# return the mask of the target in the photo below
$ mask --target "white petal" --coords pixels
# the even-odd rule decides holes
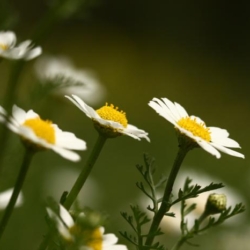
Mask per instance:
[[[201,141],[197,141],[197,142],[200,146],[202,148],[209,153],[213,155],[218,159],[222,156],[221,155],[211,144],[211,143],[206,142],[203,140],[199,140]]]
[[[72,98],[68,96],[64,96],[70,100],[82,111],[90,118],[100,118],[99,116],[94,109],[89,106],[81,99],[77,96],[76,95],[72,95],[73,98]]]
[[[211,133],[211,141],[219,145],[231,148],[241,148],[239,144],[234,140],[230,138],[225,138],[217,137],[219,138],[214,137]]]
[[[25,120],[39,117],[39,115],[32,110],[29,110],[26,114]]]
[[[59,209],[60,209],[59,213],[62,220],[66,225],[69,229],[70,228],[75,225],[74,221],[68,211],[60,204],[59,205]]]
[[[14,105],[12,109],[12,115],[13,117],[20,125],[23,124],[26,118],[26,112],[22,109],[15,105]]]
[[[156,111],[159,115],[163,117],[171,123],[175,125],[176,123],[176,121],[172,114],[168,108],[169,107],[164,106],[163,102],[160,100],[156,98],[152,98],[154,99],[147,104]]]
[[[80,156],[76,153],[72,151],[62,148],[55,146],[51,147],[52,150],[60,155],[64,158],[75,162],[80,160]]]
[[[9,202],[9,200],[10,200],[14,189],[12,188],[0,193],[0,209],[5,209]],[[15,207],[17,207],[23,204],[23,195],[21,191],[18,196],[18,198],[16,202]]]
[[[219,145],[215,143],[211,143],[211,145],[212,145],[219,150],[220,150],[220,151],[233,156],[243,158],[244,160],[245,156],[244,155],[240,153],[233,150],[227,148],[221,145]]]
[[[163,101],[168,108],[171,112],[175,120],[176,121],[177,121],[182,118],[178,111],[178,110],[174,104],[174,103],[170,101],[170,100],[166,98],[162,98]]]
[[[16,47],[22,50],[26,50],[29,46],[31,44],[31,40],[27,40],[22,42]]]
[[[34,48],[30,50],[27,52],[26,51],[26,55],[24,59],[27,60],[31,60],[39,56],[39,54],[40,56],[42,52],[42,48],[41,47],[37,47],[35,48]]]
[[[55,125],[52,126],[55,128],[56,138],[56,145],[60,147],[62,147],[68,149],[81,150],[85,150],[86,148],[86,143],[85,141],[78,138],[72,133],[68,132],[64,132],[61,130]]]
[[[118,238],[113,234],[107,234],[103,235],[103,246],[108,246],[116,244],[118,242]]]
[[[16,36],[14,32],[10,31],[6,31],[4,32],[0,32],[0,43],[5,45],[11,48],[11,47],[15,45],[16,41]]]
[[[101,250],[128,250],[128,248],[124,245],[114,245],[112,246],[103,246],[103,249]]]
[[[145,138],[149,143],[150,141],[150,140],[148,136],[148,133],[143,130],[139,129],[135,126],[130,124],[128,124],[126,128],[123,131],[123,133],[136,139],[140,140],[141,138]]]
[[[180,117],[188,117],[189,116],[186,110],[179,104],[175,102],[176,103],[174,103],[176,108],[178,111],[180,115]]]
[[[46,208],[47,211],[50,218],[53,218],[51,219],[55,220],[56,224],[57,224],[57,228],[60,234],[65,238],[69,240],[73,239],[72,238],[72,234],[71,236],[69,229],[66,227],[57,214],[53,213],[55,212],[50,209],[51,208]]]
[[[222,129],[217,127],[209,127],[210,130],[212,135],[217,138],[220,137],[224,137],[224,138],[229,136],[229,134],[227,130],[226,129]]]

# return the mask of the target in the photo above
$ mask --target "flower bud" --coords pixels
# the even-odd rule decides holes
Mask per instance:
[[[210,194],[207,200],[206,206],[205,209],[205,213],[209,215],[216,214],[216,213],[220,213],[226,209],[226,207],[227,199],[225,194],[220,194],[212,193],[214,194]]]

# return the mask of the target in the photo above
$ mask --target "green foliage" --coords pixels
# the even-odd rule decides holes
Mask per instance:
[[[194,203],[188,206],[185,201],[190,198],[196,197],[200,194],[209,191],[224,187],[223,184],[216,184],[212,183],[204,188],[198,185],[191,185],[192,179],[187,178],[184,185],[183,190],[179,189],[178,197],[174,202],[173,200],[172,204],[178,203],[176,202],[181,201],[181,222],[180,227],[182,235],[180,239],[174,247],[173,250],[177,250],[185,243],[193,246],[197,246],[197,245],[189,242],[188,240],[194,237],[215,226],[222,224],[223,222],[231,217],[243,212],[244,212],[245,208],[242,203],[236,204],[234,208],[230,207],[221,212],[220,216],[216,220],[216,218],[210,216],[210,218],[205,209],[203,213],[198,219],[196,219],[193,227],[189,229],[187,223],[186,216],[190,213],[196,208],[196,204]],[[204,225],[204,221],[208,216],[208,222]]]
[[[139,250],[145,250],[150,249],[165,250],[164,246],[157,242],[153,244],[153,245],[149,247],[145,245],[145,239],[149,236],[143,233],[143,226],[151,221],[148,217],[146,213],[140,210],[139,206],[135,205],[129,205],[132,212],[132,215],[127,214],[129,213],[123,212],[121,213],[122,217],[126,220],[136,235],[136,236],[129,233],[125,231],[119,233]],[[149,157],[148,155],[144,154],[144,159],[145,167],[141,165],[137,165],[136,167],[143,177],[147,186],[147,188],[143,182],[137,182],[136,185],[153,203],[153,207],[148,206],[147,209],[152,212],[157,213],[158,209],[158,204],[160,201],[157,197],[156,193],[159,188],[166,182],[166,177],[162,176],[155,184],[153,177],[155,173],[156,169],[154,165],[155,161],[154,159]],[[153,234],[154,236],[158,236],[163,234],[159,228]],[[175,216],[170,213],[169,216]]]

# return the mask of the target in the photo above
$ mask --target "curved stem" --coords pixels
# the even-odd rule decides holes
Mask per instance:
[[[107,138],[99,134],[99,136],[93,149],[86,163],[71,190],[63,203],[63,204],[66,209],[69,209],[73,203],[76,199],[78,195],[89,175],[101,151],[105,143]],[[38,250],[43,250],[47,249],[48,245],[49,245],[51,237],[51,233],[49,232],[48,232],[39,246]]]
[[[106,139],[106,137],[104,137],[101,135],[100,134],[95,145],[86,163],[76,181],[63,204],[66,209],[69,209],[75,200],[76,200],[77,196],[82,188],[94,165],[105,143]]]
[[[29,166],[30,165],[33,154],[33,152],[27,149],[26,150],[21,167],[15,185],[11,198],[6,208],[0,224],[0,239],[5,229],[11,215],[14,207],[16,203],[18,197],[23,185]]]
[[[180,147],[177,155],[172,168],[166,185],[164,194],[161,205],[158,211],[155,215],[152,222],[145,244],[147,246],[151,246],[153,242],[155,235],[156,232],[159,227],[159,225],[166,212],[169,210],[170,206],[170,200],[173,187],[176,178],[181,165],[188,151],[188,149],[184,147]]]

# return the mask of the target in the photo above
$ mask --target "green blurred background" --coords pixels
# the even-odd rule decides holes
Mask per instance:
[[[220,161],[202,150],[197,149],[191,152],[185,160],[183,170],[201,171],[226,183],[239,192],[245,203],[247,209],[244,215],[239,217],[239,223],[232,227],[223,226],[197,238],[193,241],[201,245],[200,249],[231,250],[231,249],[244,250],[250,249],[249,237],[250,231],[248,207],[250,203],[249,137],[250,119],[249,83],[250,29],[249,6],[247,1],[230,2],[226,1],[133,1],[99,0],[89,4],[87,8],[79,7],[76,15],[70,16],[54,25],[39,44],[45,53],[68,56],[73,60],[77,68],[89,68],[94,70],[108,92],[102,103],[97,104],[94,108],[102,106],[106,101],[114,104],[126,112],[129,122],[149,132],[151,143],[144,141],[140,142],[125,136],[108,141],[97,162],[86,186],[80,198],[82,206],[89,206],[110,215],[107,231],[119,234],[118,230],[129,229],[120,215],[120,211],[129,211],[129,203],[141,203],[141,194],[134,184],[141,178],[134,165],[143,163],[142,154],[146,152],[155,157],[158,168],[156,176],[168,173],[177,151],[177,142],[173,126],[155,113],[147,104],[154,97],[166,97],[183,105],[189,113],[201,117],[208,126],[217,126],[228,130],[232,138],[239,142],[246,157],[244,160],[223,154]],[[33,109],[40,114],[42,118],[51,120],[64,130],[73,132],[87,142],[88,150],[81,153],[82,160],[78,163],[72,163],[51,152],[36,155],[29,172],[23,190],[25,201],[22,207],[15,210],[3,238],[1,249],[12,250],[23,250],[36,249],[47,229],[44,219],[46,199],[49,194],[58,200],[63,191],[69,189],[88,156],[98,136],[90,120],[67,100],[63,98],[48,97],[32,107],[28,106],[31,84],[37,84],[33,69],[34,61],[30,61],[25,65],[18,91],[18,97],[15,103],[26,110]],[[8,1],[0,0],[0,30],[12,30],[16,32],[19,41],[29,39],[39,21],[48,10],[51,2],[41,1]],[[0,177],[0,192],[13,186],[18,171],[23,149],[16,135],[11,135],[4,161],[4,168]],[[0,64],[1,86],[0,99],[2,103],[10,72],[11,62],[6,60]],[[179,236],[169,230],[162,240],[170,248]],[[183,249],[193,249],[186,245]],[[128,243],[121,238],[122,243]]]

